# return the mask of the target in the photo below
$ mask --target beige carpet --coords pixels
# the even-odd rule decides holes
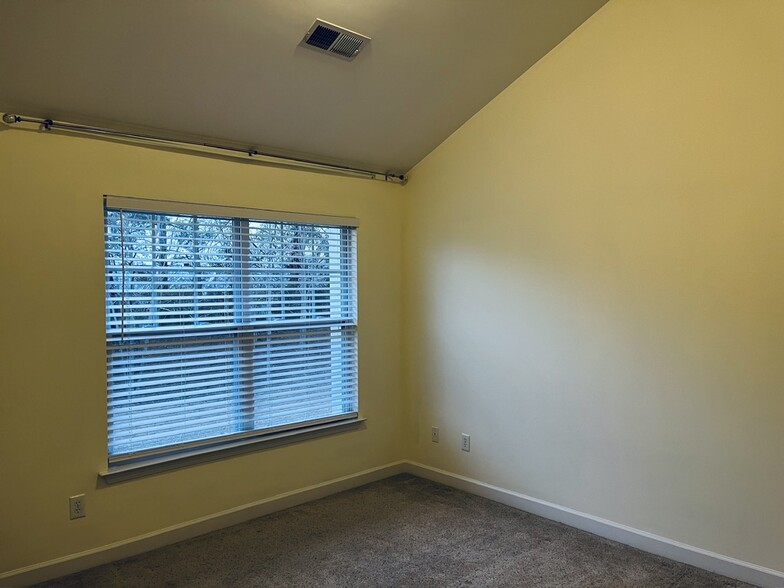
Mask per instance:
[[[744,584],[659,557],[453,489],[404,474],[201,537],[43,584],[55,587],[306,587],[376,587],[507,586],[536,587],[740,587]]]

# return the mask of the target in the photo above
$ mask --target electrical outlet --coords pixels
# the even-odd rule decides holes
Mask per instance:
[[[439,428],[437,427],[432,427],[431,430],[431,441],[434,443],[439,443],[440,438],[439,437]]]
[[[80,494],[69,498],[69,511],[71,520],[84,517],[86,516],[86,498],[85,494]]]
[[[463,451],[470,452],[470,435],[464,433],[462,434],[461,435],[461,448]]]

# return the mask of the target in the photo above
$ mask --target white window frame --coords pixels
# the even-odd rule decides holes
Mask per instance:
[[[335,304],[341,305],[340,316],[352,319],[341,321],[340,335],[351,338],[356,352],[358,310],[356,264],[356,238],[357,220],[352,218],[166,201],[117,196],[104,196],[104,210],[150,213],[156,215],[178,215],[232,219],[235,234],[240,234],[241,251],[237,251],[236,278],[231,284],[243,284],[239,290],[232,289],[235,298],[232,307],[237,316],[242,316],[244,295],[247,291],[249,245],[248,238],[248,223],[252,221],[289,223],[297,225],[316,225],[320,227],[340,228],[340,247],[338,251],[341,279],[339,287],[352,289],[337,296],[330,296],[329,307]],[[341,408],[339,413],[328,417],[262,428],[240,427],[232,434],[209,437],[188,442],[115,453],[108,447],[108,469],[102,474],[108,483],[135,476],[135,471],[152,469],[169,469],[171,462],[200,460],[203,455],[218,452],[233,453],[259,443],[274,444],[326,433],[360,423],[365,419],[359,417],[358,362],[354,354],[353,376],[354,388],[353,404]],[[119,336],[109,328],[109,294],[107,289],[107,380],[109,411],[112,407],[109,366],[114,348],[126,335],[124,331]],[[237,344],[236,378],[247,378],[246,369],[253,369],[253,363],[247,359],[257,348],[246,345],[243,352]],[[242,318],[232,329],[240,338],[245,330],[252,330],[254,339],[261,332],[272,332],[286,321],[260,327],[258,323],[247,323]],[[313,319],[294,326],[306,333],[306,329],[326,324],[335,330],[336,320]],[[237,421],[242,422],[248,418],[248,400],[253,401],[253,397],[246,394],[239,399]],[[187,335],[189,330],[210,331],[209,326],[175,328],[176,333]],[[153,335],[161,333],[162,329],[151,327],[146,333]],[[236,384],[235,391],[247,391],[249,387]],[[336,263],[330,254],[330,267]],[[107,421],[110,437],[112,425]]]

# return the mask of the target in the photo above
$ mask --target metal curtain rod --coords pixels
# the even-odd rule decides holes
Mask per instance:
[[[9,126],[18,123],[29,123],[38,124],[42,130],[50,131],[57,130],[124,139],[144,141],[193,148],[202,148],[230,152],[233,156],[244,155],[256,160],[260,163],[276,163],[282,165],[298,167],[372,179],[396,183],[403,185],[407,183],[408,178],[403,174],[396,174],[321,162],[299,157],[277,155],[260,151],[253,148],[243,149],[225,145],[163,137],[152,135],[120,131],[112,129],[83,125],[48,119],[29,117],[7,113],[2,116],[3,122]]]

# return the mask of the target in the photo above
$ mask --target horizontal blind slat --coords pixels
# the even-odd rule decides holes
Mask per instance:
[[[109,353],[123,357],[159,357],[163,360],[170,358],[174,359],[184,353],[196,357],[204,353],[222,352],[236,345],[246,348],[250,346],[263,344],[273,346],[275,350],[285,351],[297,349],[308,350],[311,345],[318,347],[328,343],[332,344],[353,339],[355,330],[353,326],[340,325],[331,330],[305,331],[284,331],[272,334],[238,331],[235,335],[223,336],[219,338],[184,338],[180,340],[169,340],[162,343],[148,344],[144,341],[118,343],[110,346]],[[286,340],[294,337],[307,338],[309,342],[299,344],[295,341]]]
[[[342,401],[350,401],[353,397],[351,389],[356,380],[350,376],[339,377],[321,379],[322,386],[311,386],[307,388],[287,386],[276,389],[250,390],[243,390],[239,396],[231,388],[223,388],[212,394],[202,397],[197,394],[192,398],[173,397],[169,400],[140,406],[136,404],[118,404],[112,407],[109,413],[110,420],[130,420],[144,417],[149,414],[177,414],[183,418],[190,418],[190,414],[178,410],[183,406],[188,405],[201,407],[237,405],[244,402],[246,403],[253,399],[264,406],[269,407],[321,397],[326,389],[331,398]],[[330,388],[325,386],[328,381]]]
[[[206,395],[213,391],[221,390],[223,386],[232,386],[234,382],[234,377],[230,375],[223,377],[210,376],[199,378],[191,378],[179,384],[166,384],[152,383],[146,386],[120,388],[109,395],[110,400],[120,402],[125,398],[136,403],[147,401],[156,401],[168,398],[179,398],[190,391],[196,394]],[[309,382],[320,382],[325,376],[325,372],[319,368],[298,370],[294,376],[288,371],[282,374],[270,375],[263,374],[249,378],[247,386],[259,386],[263,384],[266,391],[280,390],[284,386]],[[353,362],[347,362],[342,366],[333,366],[329,373],[351,368]],[[134,396],[128,396],[132,392]]]
[[[273,420],[286,415],[298,413],[318,413],[322,416],[332,416],[347,412],[354,412],[354,410],[345,411],[344,407],[353,401],[348,398],[334,398],[326,394],[319,397],[300,399],[286,403],[279,403],[268,408],[264,407],[254,412],[252,417],[244,421],[236,422],[231,417],[238,412],[232,407],[214,410],[208,409],[196,419],[191,420],[179,414],[176,418],[158,418],[154,415],[145,422],[144,417],[133,421],[137,426],[132,430],[128,428],[120,429],[125,432],[112,437],[113,442],[131,442],[141,436],[152,438],[170,434],[182,429],[209,428],[216,426],[237,427],[252,420]]]
[[[116,425],[132,422],[136,426],[144,425],[145,434],[160,430],[169,430],[169,426],[178,423],[186,423],[190,426],[199,426],[207,422],[211,423],[230,416],[243,408],[229,399],[220,402],[207,402],[191,408],[187,414],[179,413],[172,410],[151,411],[138,415],[115,415],[111,421]],[[305,396],[298,396],[269,405],[266,400],[252,400],[247,403],[254,409],[254,418],[261,414],[272,415],[283,412],[290,412],[295,409],[301,409],[307,411],[317,408],[329,412],[335,409],[335,405],[351,402],[351,398],[347,395],[343,397],[334,395],[330,389],[325,389],[319,393],[315,393]],[[132,432],[127,438],[134,437]]]
[[[125,331],[107,330],[107,343],[115,345],[123,344],[130,345],[130,343],[122,343],[123,340],[140,342],[149,341],[161,342],[166,340],[168,345],[172,339],[179,338],[183,339],[201,337],[206,335],[217,336],[247,336],[253,333],[257,334],[262,332],[267,333],[271,337],[282,337],[317,326],[348,329],[356,328],[356,319],[352,316],[343,315],[339,317],[304,319],[283,319],[276,321],[256,321],[218,325],[194,325],[186,327],[178,327],[136,328]]]
[[[236,377],[231,372],[233,370],[211,370],[195,372],[187,375],[168,372],[160,378],[139,379],[134,381],[111,379],[113,394],[121,394],[125,391],[132,390],[138,395],[148,395],[153,391],[159,391],[163,395],[168,390],[186,390],[210,383],[230,382]],[[248,379],[254,382],[261,380],[272,382],[283,379],[290,379],[289,373],[306,374],[332,366],[353,365],[353,357],[346,356],[344,358],[319,362],[311,361],[295,361],[258,367],[261,374]],[[239,365],[237,369],[243,369]]]

